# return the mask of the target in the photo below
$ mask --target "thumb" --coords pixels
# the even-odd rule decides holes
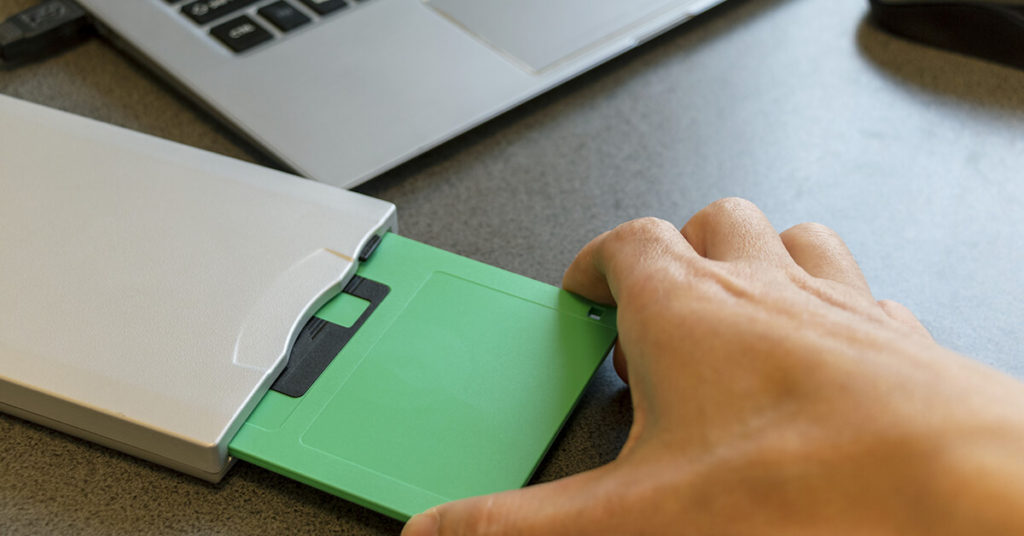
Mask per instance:
[[[527,534],[535,536],[585,534],[595,534],[612,530],[608,513],[613,510],[604,506],[613,496],[606,466],[559,480],[514,490],[459,500],[434,507],[409,519],[400,536],[450,536],[489,535],[498,536]]]

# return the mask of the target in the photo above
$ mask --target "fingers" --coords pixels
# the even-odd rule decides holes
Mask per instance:
[[[562,285],[564,289],[596,302],[612,305],[617,303],[616,297],[621,281],[628,277],[641,277],[668,264],[673,264],[682,255],[694,255],[693,249],[670,222],[653,218],[644,218],[623,224],[597,237],[582,249],[564,275]]]
[[[746,260],[761,261],[776,265],[789,261],[788,255],[778,235],[765,215],[750,201],[737,198],[728,198],[714,202],[693,216],[682,229],[681,233],[693,247],[698,254],[707,258],[720,261],[741,261]]]
[[[617,339],[613,352],[613,363],[614,369],[622,381],[627,384],[629,383],[628,368],[625,354],[622,349],[622,348]]]
[[[834,281],[851,286],[870,295],[870,288],[851,252],[836,232],[823,225],[815,223],[805,223],[794,226],[779,235],[791,258],[811,276]]]
[[[929,331],[909,309],[900,303],[890,300],[882,300],[877,303],[887,315],[898,323],[905,326],[912,331],[931,339],[933,339]]]
[[[598,259],[598,251],[603,243],[613,231],[608,231],[600,235],[587,244],[577,255],[563,276],[562,287],[566,290],[598,303],[610,305],[616,305],[616,301],[604,274],[603,259]]]
[[[606,508],[602,508],[603,502],[602,495],[611,498],[612,494],[605,493],[607,479],[603,467],[560,480],[495,494],[465,499],[437,506],[410,519],[400,536],[536,535],[545,536],[600,533],[607,529]]]

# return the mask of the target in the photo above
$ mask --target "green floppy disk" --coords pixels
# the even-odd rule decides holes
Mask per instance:
[[[554,287],[388,233],[369,260],[363,262],[346,291],[321,308],[299,336],[287,368],[229,444],[230,454],[401,520],[437,504],[465,497],[520,487],[527,482],[616,337],[614,310],[592,304]]]

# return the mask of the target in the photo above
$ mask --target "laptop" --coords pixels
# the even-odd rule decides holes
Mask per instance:
[[[285,169],[345,189],[355,186],[715,6],[722,0],[131,0],[78,0],[90,13],[105,34],[278,161]]]
[[[615,312],[547,285],[398,236],[396,208],[383,201],[0,95],[0,209],[5,223],[0,228],[0,304],[0,410],[216,483],[240,458],[402,520],[431,506],[454,499],[519,487],[530,477],[615,339]]]

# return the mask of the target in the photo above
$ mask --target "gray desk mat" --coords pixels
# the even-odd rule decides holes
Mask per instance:
[[[1024,228],[1024,72],[915,45],[881,33],[866,21],[867,2],[823,0],[734,1],[359,188],[362,192],[397,203],[405,235],[556,285],[577,249],[596,234],[630,218],[654,214],[680,224],[713,199],[737,194],[759,203],[780,230],[802,221],[820,221],[837,229],[850,243],[878,297],[901,300],[917,313],[941,343],[1024,378],[1024,250],[1019,232]],[[8,416],[0,416],[0,533],[13,534],[213,533],[397,534],[398,523],[258,468],[239,463],[222,483],[214,486]],[[261,157],[104,41],[95,40],[49,61],[0,73],[0,92],[247,160]],[[629,430],[629,396],[606,363],[536,478],[546,481],[612,460]],[[0,18],[31,4],[32,0],[4,0]]]

